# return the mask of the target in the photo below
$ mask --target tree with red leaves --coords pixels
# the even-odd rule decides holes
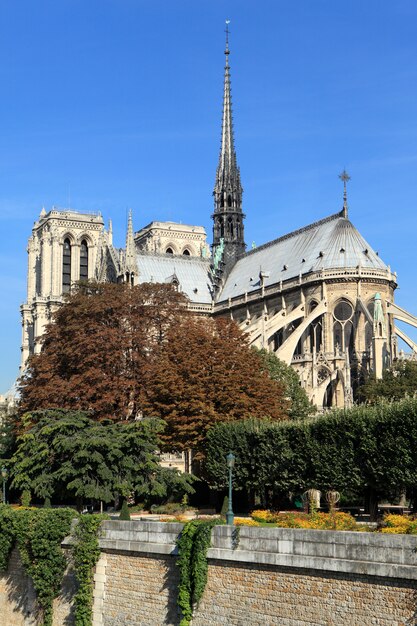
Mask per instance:
[[[221,318],[214,319],[192,315],[187,308],[187,299],[168,284],[144,284],[133,287],[117,284],[90,283],[79,287],[56,312],[52,323],[46,329],[41,353],[32,357],[27,370],[21,381],[21,412],[58,408],[88,411],[94,419],[128,420],[147,416],[163,418],[167,425],[163,438],[166,448],[180,450],[201,449],[207,430],[216,422],[237,420],[249,417],[277,420],[286,418],[287,405],[283,387],[278,381],[271,379],[260,356],[250,348],[245,337],[234,322]]]
[[[144,405],[146,412],[164,419],[168,423],[162,438],[167,447],[185,450],[191,448],[195,450],[201,449],[207,430],[215,423],[221,421],[233,421],[251,417],[278,420],[287,418],[288,401],[284,398],[284,389],[281,383],[271,379],[259,354],[250,348],[245,337],[234,322],[223,318],[210,319],[195,317],[184,318],[174,327],[169,328],[165,342],[158,347],[158,358],[152,360],[148,372],[149,377],[144,392]]]
[[[118,420],[134,418],[140,413],[140,401],[144,372],[157,344],[163,341],[167,330],[188,314],[185,297],[167,284],[145,284],[131,288],[123,284],[89,283],[78,288],[54,314],[53,323],[49,324],[45,331],[41,353],[32,357],[20,384],[21,400],[20,408],[22,412],[54,408],[77,409],[91,412],[96,419],[108,418]]]

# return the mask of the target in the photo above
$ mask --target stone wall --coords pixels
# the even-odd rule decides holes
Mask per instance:
[[[412,626],[417,624],[417,537],[368,533],[334,532],[293,529],[276,529],[241,527],[237,530],[221,525],[213,530],[212,545],[208,552],[209,566],[207,587],[193,620],[193,626],[259,626],[278,624],[282,626],[342,625],[363,626]],[[102,554],[96,568],[94,586],[93,626],[179,626],[177,606],[178,573],[175,541],[183,525],[134,521],[128,522],[108,521],[103,524],[100,542]],[[6,574],[0,578],[0,626],[36,626],[36,602],[31,583],[24,574],[15,551]],[[74,577],[69,566],[62,595],[55,602],[54,626],[71,626],[74,620],[71,602],[74,592]]]

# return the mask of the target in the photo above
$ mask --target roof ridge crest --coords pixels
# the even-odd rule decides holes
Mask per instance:
[[[332,221],[338,218],[344,217],[343,210],[326,217],[301,228],[300,228],[268,242],[246,252],[242,255],[238,257],[237,261],[248,256],[256,253],[259,251],[296,236],[302,233],[310,230],[325,223]]]

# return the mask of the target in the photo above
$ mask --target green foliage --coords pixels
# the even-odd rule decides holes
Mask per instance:
[[[85,515],[80,517],[74,531],[75,537],[75,545],[73,551],[74,564],[78,586],[78,590],[74,598],[75,608],[75,626],[91,626],[92,618],[93,586],[93,570],[100,556],[100,552],[98,540],[98,533],[101,522],[109,517],[101,515]]]
[[[297,373],[293,368],[282,361],[273,353],[269,352],[264,349],[256,350],[262,359],[271,379],[278,381],[283,385],[286,395],[290,402],[290,405],[287,412],[290,419],[303,419],[316,412],[316,408],[311,404],[305,391],[300,385],[300,379]]]
[[[255,491],[262,501],[290,493],[300,493],[306,489],[315,488],[325,491],[334,489],[340,492],[367,493],[375,507],[379,498],[396,498],[404,488],[417,488],[417,399],[405,399],[395,403],[383,403],[373,406],[361,405],[348,410],[337,411],[321,416],[289,423],[272,423],[251,420],[230,424],[219,424],[210,430],[207,438],[205,471],[209,482],[215,489],[224,489],[227,484],[226,455],[231,449],[237,457],[233,477],[235,490]]]
[[[176,470],[161,468],[156,452],[163,424],[158,420],[152,419],[130,422],[95,421],[84,412],[54,409],[38,411],[22,416],[22,431],[18,438],[18,446],[11,463],[12,487],[24,490],[28,489],[37,496],[45,499],[60,496],[110,502],[117,492],[125,497],[132,493],[139,497],[163,500],[172,497],[180,498],[186,493],[193,493],[193,477],[182,475]]]
[[[382,399],[391,400],[399,400],[407,396],[414,396],[417,391],[417,363],[413,361],[402,360],[396,362],[392,367],[383,371],[382,379],[377,379],[371,374],[362,386],[358,388],[357,396],[360,401],[372,404],[378,403]]]
[[[4,571],[6,570],[10,554],[15,542],[16,534],[16,516],[13,510],[10,506],[3,504],[0,507],[0,571]]]
[[[226,495],[223,500],[222,506],[221,509],[221,514],[224,518],[225,517],[229,507],[229,499],[227,495]]]
[[[17,511],[15,515],[16,542],[24,568],[33,581],[39,604],[43,611],[43,626],[52,626],[52,607],[53,599],[59,595],[63,576],[67,563],[61,547],[62,540],[70,533],[72,519],[76,515],[73,510],[67,509],[50,510],[41,509],[37,510],[25,510]]]
[[[179,626],[189,626],[193,616],[193,607],[197,605],[201,598],[206,585],[208,568],[207,561],[207,551],[210,545],[212,527],[219,522],[213,521],[202,521],[192,520],[184,525],[184,527],[177,541],[178,553],[177,565],[180,570],[180,580],[178,592],[178,606],[180,607],[182,618]]]
[[[125,521],[129,521],[131,519],[129,510],[128,505],[126,500],[124,500],[122,505],[119,517],[119,520]]]
[[[16,426],[17,416],[12,414],[4,414],[0,416],[0,458],[2,464],[8,466],[7,460],[9,460],[14,454],[16,447]]]
[[[24,489],[21,495],[20,501],[22,506],[25,507],[30,507],[32,498],[31,499],[31,494],[29,490],[28,489]]]
[[[51,501],[49,497],[46,497],[44,501],[44,508],[47,509],[51,508],[52,504],[51,506]]]
[[[26,572],[32,578],[38,601],[43,613],[43,626],[52,626],[52,608],[54,598],[59,595],[67,562],[61,547],[62,540],[70,534],[72,522],[78,515],[71,509],[35,509],[15,510],[5,505],[0,505],[0,570],[6,570],[12,547],[16,545]],[[73,550],[74,565],[78,588],[74,599],[75,607],[75,626],[91,626],[93,590],[93,569],[100,555],[98,540],[98,532],[101,522],[109,517],[102,515],[84,515],[79,518],[74,530],[75,544]]]

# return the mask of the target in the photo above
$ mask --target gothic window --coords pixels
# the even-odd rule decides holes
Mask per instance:
[[[220,205],[222,209],[224,206],[224,196],[222,192],[221,196]]]
[[[84,281],[88,280],[88,246],[86,240],[82,240],[80,247],[80,281]]]
[[[310,324],[309,329],[309,333],[310,353],[317,353],[320,351],[322,344],[322,315]],[[317,307],[318,303],[314,301],[310,303],[310,314]]]
[[[352,354],[354,350],[354,341],[353,322],[352,320],[354,312],[351,303],[345,300],[339,301],[335,307],[333,315],[334,317],[333,330],[334,348],[338,348],[343,351],[347,351]]]
[[[166,254],[171,254],[172,256],[173,252],[173,249],[170,247],[169,246],[166,250]]]
[[[63,293],[69,293],[71,284],[71,242],[67,237],[64,241],[63,250],[63,258],[62,281],[62,289]]]
[[[224,223],[222,218],[219,219],[220,231],[220,237],[223,238],[224,238]]]
[[[230,236],[233,239],[234,232],[233,223],[232,219],[230,218],[229,217],[228,224]]]
[[[227,201],[228,207],[231,207],[232,205],[232,197],[229,193]]]
[[[372,349],[373,327],[373,323],[369,322],[366,318],[365,325],[365,349],[369,351]],[[368,305],[367,307],[370,314],[373,319],[374,313],[374,303],[372,300]]]
[[[182,254],[186,256],[190,256],[190,251],[188,249],[184,249],[183,253]]]
[[[240,234],[240,222],[238,218],[236,225],[236,237],[239,238]]]

